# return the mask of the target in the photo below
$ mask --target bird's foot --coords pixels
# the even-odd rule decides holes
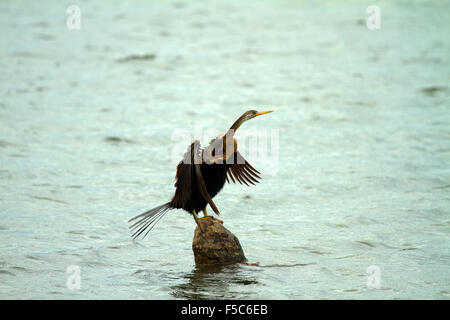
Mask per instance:
[[[206,227],[205,229],[201,224],[201,220],[200,222],[201,219],[198,216],[195,210],[194,209],[192,213],[194,218],[194,219],[198,227],[202,233],[206,231]]]
[[[223,221],[212,216],[208,215],[209,216],[205,216],[201,218],[199,219],[201,220],[216,220],[220,223],[223,224]]]

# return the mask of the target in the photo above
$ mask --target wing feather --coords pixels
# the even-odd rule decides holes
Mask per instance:
[[[192,195],[192,189],[194,180],[197,183],[198,191],[201,195],[209,204],[216,214],[221,214],[208,192],[201,172],[202,158],[202,152],[199,140],[197,140],[190,145],[181,162],[177,165],[175,186],[176,190],[174,197],[172,200],[174,207],[178,208],[182,208]]]
[[[202,196],[209,204],[213,210],[218,216],[220,213],[208,192],[205,184],[203,178],[201,171],[200,164],[195,164],[195,170],[197,182],[199,190],[199,191]]]
[[[237,180],[241,184],[245,184],[249,187],[249,184],[255,185],[254,184],[259,182],[258,179],[261,179],[259,171],[249,164],[242,155],[237,151],[234,156],[234,163],[228,168],[227,174],[235,184]],[[228,179],[226,180],[230,183]]]
[[[175,183],[176,191],[174,196],[172,200],[174,207],[178,208],[182,208],[184,204],[188,201],[192,194],[192,180],[194,173],[194,168],[192,159],[195,153],[196,145],[200,142],[196,141],[190,145],[188,149],[184,155],[182,160],[178,163],[176,171]]]

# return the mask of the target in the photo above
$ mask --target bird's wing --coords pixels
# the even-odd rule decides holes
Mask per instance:
[[[249,187],[249,183],[253,185],[259,182],[258,179],[262,179],[259,175],[260,173],[248,163],[237,150],[234,155],[234,162],[229,168],[227,172],[227,182],[230,183],[230,178],[233,183],[236,183],[236,179],[240,184],[245,184]]]
[[[221,214],[220,213],[208,192],[204,182],[200,167],[200,164],[195,164],[195,170],[197,182],[200,194],[201,194],[204,199],[208,202],[210,206],[217,215]]]
[[[189,146],[187,151],[184,155],[182,160],[178,164],[176,169],[175,184],[176,189],[174,197],[172,200],[174,207],[178,208],[182,208],[191,195],[192,191],[192,179],[194,167],[193,166],[191,160],[194,154],[195,142]]]
[[[202,151],[200,146],[200,142],[196,139],[189,147],[186,153],[184,154],[183,159],[177,166],[176,175],[176,180],[175,184],[176,190],[173,200],[174,206],[179,208],[183,206],[192,194],[193,178],[197,183],[198,191],[202,196],[210,205],[213,210],[216,214],[220,214],[215,204],[209,194],[205,185],[201,171],[202,157]]]

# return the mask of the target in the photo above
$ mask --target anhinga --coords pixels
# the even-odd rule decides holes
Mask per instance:
[[[201,149],[199,140],[194,141],[189,147],[182,160],[177,166],[176,171],[175,193],[171,201],[141,214],[129,220],[129,222],[136,220],[130,227],[133,232],[132,238],[136,238],[147,230],[144,237],[163,216],[169,209],[181,208],[192,214],[198,226],[202,230],[197,213],[201,210],[207,216],[206,207],[208,203],[215,213],[220,214],[212,199],[223,187],[225,182],[236,181],[247,185],[257,183],[260,178],[259,172],[248,163],[239,152],[237,148],[237,142],[234,136],[237,129],[246,121],[255,117],[272,112],[268,111],[259,112],[255,110],[249,110],[235,121],[226,134],[222,134],[212,140],[206,148]]]

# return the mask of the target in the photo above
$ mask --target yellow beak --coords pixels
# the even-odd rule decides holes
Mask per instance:
[[[269,110],[271,111],[264,111],[255,113],[255,116],[258,116],[273,112],[273,110]]]

